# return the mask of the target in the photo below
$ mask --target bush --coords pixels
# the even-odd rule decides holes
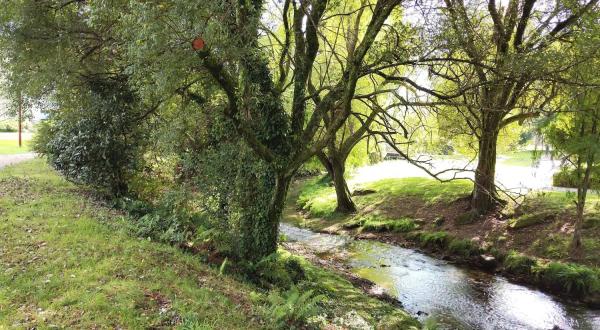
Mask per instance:
[[[128,88],[125,82],[91,81],[87,89],[80,91],[78,97],[61,102],[61,110],[52,112],[49,119],[41,124],[33,144],[33,150],[47,156],[49,162],[55,169],[74,182],[86,184],[105,190],[111,195],[120,196],[127,194],[129,180],[139,167],[145,131],[140,124],[140,116],[142,112],[139,99]]]
[[[297,257],[276,252],[264,258],[254,265],[250,266],[253,276],[253,280],[263,287],[274,288],[287,289],[305,279],[306,275],[300,261]]]
[[[449,237],[449,233],[442,231],[437,231],[439,232],[423,233],[419,234],[419,240],[423,247],[434,247],[443,249],[448,245]]]
[[[511,250],[506,256],[504,260],[504,266],[506,270],[514,274],[526,275],[532,273],[532,268],[537,264],[535,260],[529,257],[519,253]]]
[[[128,199],[122,199],[120,203],[135,219],[133,227],[136,235],[146,238],[151,238],[156,240],[174,244],[181,244],[186,242],[195,240],[198,236],[198,232],[206,230],[206,221],[202,214],[194,212],[190,205],[191,197],[184,191],[173,191],[168,193],[162,198],[157,206],[153,207],[144,202]]]
[[[320,310],[319,304],[326,298],[321,295],[314,295],[312,290],[301,293],[296,286],[292,286],[290,289],[280,294],[276,291],[271,292],[268,298],[270,305],[268,312],[269,315],[279,329],[302,329],[309,318],[317,315]]]
[[[600,291],[600,280],[598,271],[585,266],[574,264],[568,264],[557,262],[552,262],[538,270],[538,275],[539,279],[543,285],[568,294],[583,296],[590,293]]]
[[[576,168],[566,167],[562,167],[560,171],[555,173],[553,176],[553,186],[559,187],[578,188],[579,182]],[[600,189],[600,169],[594,168],[592,171],[590,186],[591,189]]]
[[[448,251],[454,254],[459,255],[466,257],[474,256],[480,254],[481,250],[477,245],[470,240],[464,239],[453,239],[448,245]]]

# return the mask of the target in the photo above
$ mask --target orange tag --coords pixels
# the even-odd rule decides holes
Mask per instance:
[[[192,44],[192,48],[196,51],[201,50],[205,47],[205,42],[201,37],[197,37],[193,40]]]

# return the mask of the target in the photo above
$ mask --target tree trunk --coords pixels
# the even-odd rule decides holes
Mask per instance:
[[[22,132],[23,112],[23,102],[21,94],[19,92],[18,109],[18,145],[20,149],[22,146]]]
[[[291,180],[285,177],[277,176],[271,191],[266,193],[255,190],[253,194],[248,191],[254,198],[249,198],[246,202],[254,202],[253,205],[246,204],[244,208],[245,212],[241,220],[240,231],[241,229],[240,256],[245,260],[254,261],[258,261],[276,251],[278,238],[279,226],[289,186]],[[265,206],[261,210],[261,205]]]
[[[333,166],[330,161],[326,154],[322,151],[321,151],[317,153],[317,155],[318,159],[326,170],[328,174],[330,179],[333,180],[334,174]]]
[[[594,163],[594,156],[592,152],[590,152],[587,157],[586,162],[586,167],[583,179],[579,183],[577,191],[577,204],[576,202],[577,210],[574,228],[573,239],[571,243],[570,252],[572,258],[576,258],[580,255],[582,245],[581,236],[584,220],[584,215],[587,193],[590,185],[592,168]],[[578,173],[581,173],[581,160],[578,164],[577,169]],[[594,121],[592,131],[595,135],[596,127],[596,121]]]
[[[336,212],[344,213],[346,214],[356,212],[356,207],[354,203],[351,198],[349,189],[346,181],[344,177],[345,171],[345,159],[337,155],[330,155],[329,159],[332,166],[333,176],[333,180],[336,193],[337,201]]]
[[[484,129],[479,140],[479,152],[478,163],[475,174],[475,178],[474,189],[472,194],[471,209],[475,214],[480,215],[485,214],[493,210],[499,202],[495,184],[495,173],[497,150],[498,128],[494,127],[489,129]]]

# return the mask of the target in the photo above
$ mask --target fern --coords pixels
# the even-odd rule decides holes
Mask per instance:
[[[296,286],[292,286],[290,289],[280,294],[274,290],[267,298],[270,304],[269,315],[275,322],[278,328],[285,329],[299,328],[309,318],[318,314],[319,308],[319,303],[323,301],[325,297],[321,295],[314,295],[312,290],[301,293]]]

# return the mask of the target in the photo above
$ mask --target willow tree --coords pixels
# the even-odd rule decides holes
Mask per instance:
[[[446,86],[453,86],[450,90],[431,93],[438,98],[462,104],[456,108],[470,118],[469,124],[478,141],[478,159],[470,208],[476,216],[493,210],[500,200],[495,183],[495,171],[498,134],[503,127],[539,115],[552,96],[550,84],[563,82],[562,72],[573,64],[573,59],[568,57],[569,39],[577,34],[582,18],[597,10],[597,0],[551,3],[534,0],[508,0],[503,7],[498,1],[492,0],[484,2],[465,2],[461,0],[444,0],[444,6],[441,10],[441,23],[438,35],[444,42],[439,54],[443,61],[432,61],[429,66],[429,71],[434,80],[444,81]]]

